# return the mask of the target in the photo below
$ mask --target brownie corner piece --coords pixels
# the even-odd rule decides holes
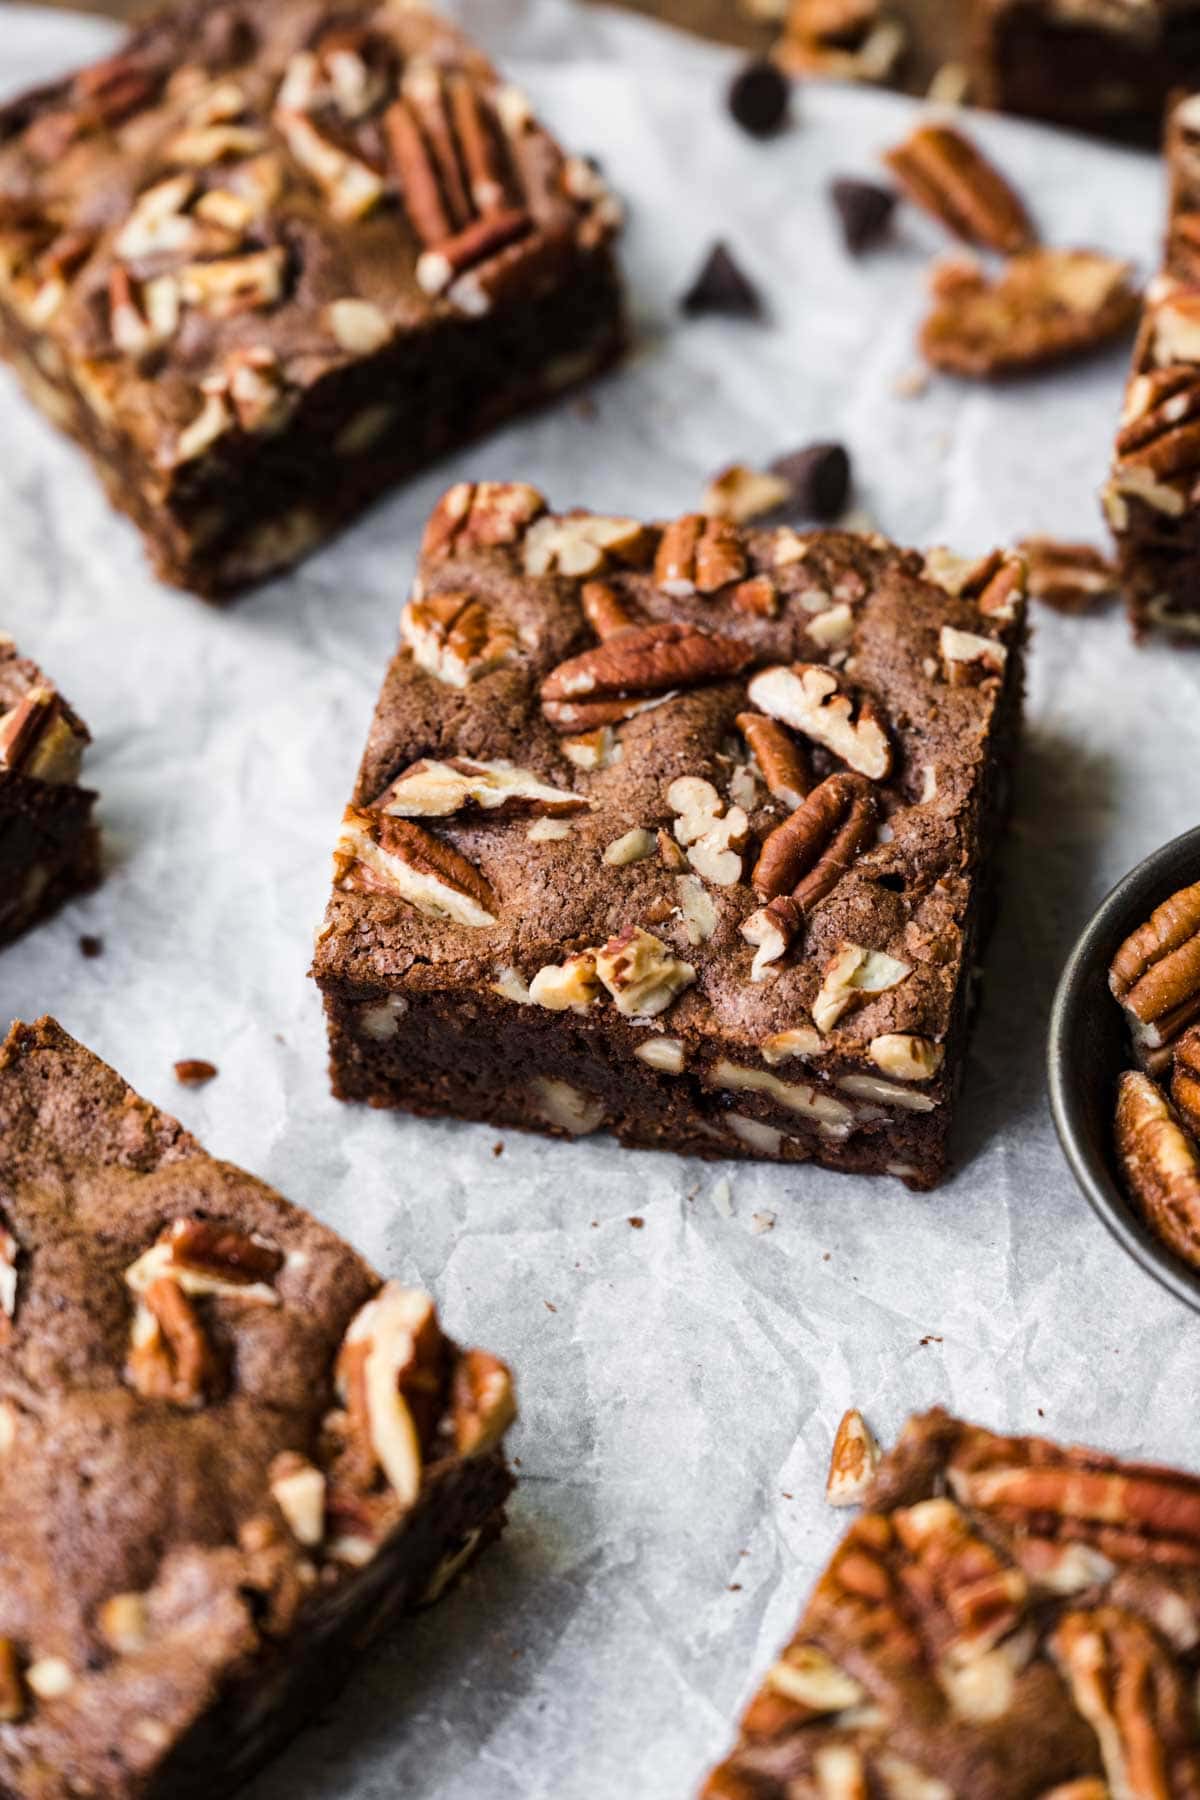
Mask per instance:
[[[1140,636],[1154,629],[1182,641],[1200,641],[1200,510],[1195,479],[1200,462],[1200,93],[1181,97],[1172,107],[1167,123],[1166,162],[1169,186],[1169,215],[1165,267],[1147,291],[1109,477],[1102,497],[1105,516],[1116,540],[1120,575],[1134,632]]]
[[[459,484],[435,509],[335,856],[334,888],[313,969],[326,1001],[335,1091],[345,1099],[577,1136],[606,1127],[629,1145],[893,1174],[920,1188],[939,1180],[967,1041],[970,983],[988,917],[991,859],[1004,819],[1020,716],[1025,619],[1023,563],[999,552],[978,561],[898,550],[873,534],[738,527],[696,514],[653,527],[629,518],[555,512],[524,484]]]
[[[456,28],[420,4],[181,0],[103,61],[0,108],[0,347],[39,406],[90,453],[115,504],[133,517],[164,580],[218,599],[287,568],[394,483],[451,449],[608,366],[625,348],[623,300],[613,249],[621,211],[590,161],[565,154],[536,120],[528,102]]]
[[[100,878],[100,834],[92,819],[96,794],[80,785],[81,764],[90,735],[85,725],[35,663],[21,656],[12,640],[0,632],[0,946],[55,912],[66,900],[97,885]]]
[[[1195,1708],[1196,1646],[1200,1639],[1200,1479],[1035,1437],[1004,1437],[936,1410],[911,1420],[815,1590],[794,1637],[776,1660],[745,1713],[737,1746],[702,1787],[702,1800],[917,1800],[1103,1800],[1118,1795],[1185,1795],[1200,1781],[1200,1735]]]
[[[0,1480],[7,1557],[0,1610],[0,1787],[13,1800],[92,1794],[115,1800],[185,1800],[231,1791],[336,1694],[357,1650],[405,1609],[434,1597],[501,1527],[511,1482],[501,1442],[514,1413],[509,1371],[484,1351],[462,1352],[442,1331],[428,1297],[377,1277],[343,1240],[251,1176],[209,1157],[179,1124],[146,1102],[51,1020],[15,1025],[0,1050]]]

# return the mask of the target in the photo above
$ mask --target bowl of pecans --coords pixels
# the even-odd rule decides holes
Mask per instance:
[[[1105,1226],[1139,1263],[1175,1295],[1200,1311],[1200,831],[1198,827],[1167,844],[1134,869],[1105,899],[1079,940],[1060,979],[1052,1012],[1048,1052],[1051,1104],[1059,1138],[1079,1185]]]

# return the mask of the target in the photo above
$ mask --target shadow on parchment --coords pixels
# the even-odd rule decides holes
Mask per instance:
[[[951,1146],[951,1169],[961,1174],[986,1143],[1000,1133],[1044,1114],[1046,1107],[1046,1036],[1055,988],[1074,943],[1101,897],[1098,881],[1101,847],[1097,818],[1113,806],[1119,769],[1114,758],[1085,752],[1078,743],[1049,734],[1029,734],[1023,745],[1017,769],[1012,820],[999,860],[998,915],[983,954],[978,1011]]]

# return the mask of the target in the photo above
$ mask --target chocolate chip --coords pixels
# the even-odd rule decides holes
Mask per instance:
[[[856,256],[873,247],[888,234],[897,199],[894,192],[871,183],[851,178],[836,178],[830,185],[830,196],[839,216],[847,252]]]
[[[760,318],[763,312],[762,297],[734,260],[728,248],[721,242],[713,246],[692,286],[683,296],[680,305],[685,314],[694,316],[712,313],[739,318]]]
[[[778,459],[769,466],[772,472],[791,484],[795,498],[788,509],[798,516],[824,521],[836,519],[845,508],[850,486],[850,458],[844,447],[836,443],[817,443]]]
[[[769,137],[780,129],[787,116],[790,93],[789,83],[780,70],[767,60],[757,59],[748,63],[733,80],[728,93],[728,108],[735,122],[750,135],[761,138]]]
[[[79,937],[79,951],[85,958],[92,959],[98,958],[103,954],[104,946],[103,939],[97,936],[84,934]]]

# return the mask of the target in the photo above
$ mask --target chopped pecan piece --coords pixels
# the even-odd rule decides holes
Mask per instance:
[[[741,880],[742,850],[748,837],[749,822],[741,806],[727,806],[711,782],[694,777],[683,777],[672,782],[667,792],[667,803],[678,816],[674,829],[676,840],[685,848],[688,862],[698,873],[717,885],[730,886]]]
[[[738,715],[736,723],[756,761],[770,794],[794,811],[811,791],[813,783],[803,752],[785,728],[775,720],[763,714],[746,712]]]
[[[884,160],[908,197],[964,241],[1009,254],[1026,249],[1036,243],[1036,234],[1023,203],[1003,176],[961,132],[947,125],[927,124],[918,126],[905,142],[886,154]]]
[[[939,649],[944,675],[951,686],[977,685],[987,680],[1000,678],[1005,670],[1008,654],[1007,647],[998,640],[943,625],[939,635]]]
[[[78,779],[86,736],[53,689],[42,684],[31,688],[19,702],[0,718],[0,767],[53,785],[74,783]]]
[[[753,655],[749,647],[730,638],[681,623],[669,622],[629,630],[556,668],[542,684],[541,693],[545,717],[558,730],[568,732],[629,717],[649,702],[679,690],[727,678],[744,670]]]
[[[1095,252],[1038,249],[1012,258],[996,281],[990,284],[980,270],[940,291],[921,332],[921,347],[929,362],[954,374],[985,378],[1088,353],[1123,333],[1136,317],[1139,296],[1131,284],[1129,264]]]
[[[26,1708],[25,1687],[16,1647],[10,1638],[0,1636],[0,1723],[14,1723],[23,1717]]]
[[[639,522],[629,518],[580,514],[540,518],[527,533],[524,550],[524,567],[527,574],[538,577],[554,574],[569,578],[577,578],[599,574],[612,563],[633,567],[641,566],[647,555],[652,541],[652,534]]]
[[[660,541],[654,568],[655,583],[664,592],[675,597],[685,597],[697,592],[709,595],[732,583],[742,581],[747,574],[748,563],[739,533],[726,517],[707,517],[697,514],[684,516],[667,526]]]
[[[1116,1147],[1123,1176],[1132,1198],[1150,1226],[1176,1254],[1193,1267],[1200,1267],[1200,1151],[1182,1128],[1172,1106],[1146,1074],[1126,1070],[1119,1084],[1116,1123]]]
[[[608,582],[590,581],[585,583],[581,592],[580,601],[584,615],[595,634],[602,643],[642,623],[617,592]]]
[[[596,955],[596,971],[600,981],[613,998],[619,1012],[629,1017],[653,1017],[666,1010],[696,979],[695,969],[677,958],[664,943],[639,928],[632,927],[608,942]]]
[[[372,804],[371,810],[402,818],[449,817],[473,808],[496,815],[529,814],[553,817],[574,814],[588,807],[587,797],[543,783],[530,772],[505,761],[474,762],[463,757],[443,761],[419,760],[396,778]]]
[[[793,494],[792,483],[774,472],[757,470],[744,464],[734,464],[723,470],[710,482],[704,497],[704,513],[710,519],[725,519],[737,526],[769,515],[788,503]]]
[[[1200,1015],[1200,882],[1173,893],[1121,946],[1114,957],[1109,976],[1110,989],[1126,1011],[1136,1043],[1151,1052],[1163,1049]]]
[[[873,996],[900,984],[913,972],[910,965],[881,951],[868,949],[858,944],[844,942],[824,970],[821,987],[813,1003],[812,1014],[815,1026],[823,1034],[827,1034],[847,1011],[863,1004]]]
[[[513,663],[520,651],[516,630],[485,603],[459,590],[415,598],[406,605],[401,616],[401,633],[419,666],[449,686],[464,688],[484,675]]]
[[[588,949],[568,957],[563,963],[544,965],[535,975],[529,986],[528,1001],[552,1011],[586,1010],[599,999],[600,986],[596,968],[596,951]]]
[[[165,1400],[183,1407],[201,1406],[215,1389],[218,1373],[211,1347],[189,1299],[175,1280],[165,1275],[149,1283],[141,1295],[132,1327],[127,1373],[132,1386],[143,1398]]]
[[[836,672],[822,665],[797,663],[789,667],[778,666],[760,671],[748,684],[748,699],[770,717],[781,721],[831,751],[855,771],[874,780],[885,780],[891,772],[894,758],[888,731],[877,703],[869,695],[851,696]]]
[[[175,1269],[216,1276],[221,1282],[236,1286],[272,1282],[284,1265],[283,1252],[259,1237],[250,1235],[233,1226],[201,1219],[177,1219],[170,1227],[162,1240],[169,1246],[171,1262]]]
[[[429,560],[446,558],[461,550],[501,547],[519,543],[529,526],[546,511],[546,501],[536,489],[524,483],[457,483],[439,501],[428,521],[422,543],[422,556]]]
[[[11,1334],[11,1323],[15,1316],[18,1296],[18,1262],[20,1255],[20,1247],[14,1235],[6,1226],[0,1225],[0,1342]]]
[[[378,1464],[402,1507],[411,1507],[419,1496],[425,1447],[432,1436],[441,1407],[444,1379],[445,1345],[431,1300],[425,1295],[390,1281],[357,1313],[344,1338],[336,1369],[338,1393],[349,1413],[353,1428],[364,1437],[371,1459]]]
[[[406,819],[394,818],[351,806],[346,811],[334,859],[334,885],[349,890],[399,896],[430,918],[445,918],[464,927],[481,928],[496,924],[497,899],[482,873],[451,846]]]
[[[273,1458],[268,1474],[270,1491],[297,1542],[307,1547],[314,1547],[322,1542],[325,1532],[326,1493],[327,1485],[325,1474],[306,1458],[295,1452],[284,1452]]]
[[[881,1457],[879,1446],[860,1412],[852,1408],[845,1412],[839,1424],[833,1444],[826,1488],[826,1499],[829,1504],[838,1507],[860,1505],[867,1496]]]
[[[333,219],[347,223],[363,218],[377,206],[386,192],[386,181],[376,170],[323,134],[305,113],[277,105],[273,115],[275,123],[294,159],[313,179],[324,195]]]
[[[472,1349],[459,1358],[452,1378],[451,1401],[456,1447],[462,1455],[482,1455],[499,1443],[517,1415],[511,1373],[505,1364],[489,1353]]]

